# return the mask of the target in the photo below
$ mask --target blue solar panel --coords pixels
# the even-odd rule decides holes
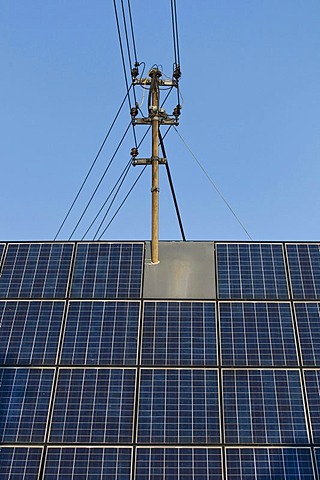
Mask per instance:
[[[5,442],[43,442],[47,420],[48,410],[53,378],[53,369],[30,369],[26,368],[14,369],[9,368],[5,369],[0,369],[0,441]]]
[[[54,364],[56,360],[59,338],[64,307],[65,302],[39,301],[0,301],[0,364],[6,365],[21,364],[31,364],[35,365],[44,364]]]
[[[50,435],[50,442],[101,443],[127,443],[132,441],[132,428],[136,370],[132,369],[97,369],[60,369],[59,374]]]
[[[273,443],[278,444],[284,443],[293,444],[303,444],[308,443],[308,438],[301,387],[299,371],[293,370],[225,370],[223,374],[223,395],[225,438],[225,443],[236,444],[244,443],[259,444]]]
[[[306,299],[310,300],[315,299],[320,299],[320,244],[287,244],[286,246],[292,292],[294,299]]]
[[[44,474],[44,480],[86,480],[129,480],[131,477],[131,448],[90,448],[80,447],[74,448],[70,447],[68,448],[48,448]]]
[[[320,370],[305,370],[304,373],[306,388],[308,407],[310,417],[312,433],[313,442],[320,445],[320,380]]]
[[[31,244],[9,244],[0,277],[0,298],[61,298],[65,297],[69,275],[71,258],[73,249],[73,244],[46,243],[42,244],[35,243]]]
[[[220,299],[288,299],[288,292],[282,244],[216,244],[217,257],[218,289]]]
[[[294,305],[297,321],[303,365],[306,366],[320,366],[320,303],[296,303]]]
[[[5,244],[0,244],[0,264],[1,266],[2,256],[5,248]]]
[[[290,303],[219,303],[220,317],[221,355],[223,366],[294,366],[298,363]]]
[[[318,474],[318,478],[320,475],[320,449],[319,447],[314,449],[316,462],[316,467]]]
[[[109,244],[107,243],[97,243],[85,244],[86,243],[77,245],[76,258],[72,283],[71,298],[103,298],[107,299],[120,298],[139,298],[141,294],[141,284],[144,244],[120,243]]]
[[[42,452],[42,448],[12,447],[0,447],[0,476],[1,480],[38,480],[38,476]]]
[[[221,449],[217,448],[137,448],[136,473],[135,478],[141,480],[209,480],[213,479],[217,480],[222,479],[221,453]]]
[[[161,370],[141,369],[138,428],[138,442],[147,443],[196,443],[200,444],[213,443],[218,443],[220,439],[218,388],[218,376],[216,370]]]
[[[72,301],[69,305],[61,359],[61,364],[84,365],[135,365],[137,362],[137,344],[140,302],[109,302],[97,301],[93,302],[87,301]]]
[[[315,480],[310,448],[226,448],[227,477],[229,480]]]
[[[176,365],[211,366],[217,365],[216,326],[215,304],[207,302],[145,302],[144,307],[142,353],[141,361],[143,365]]]

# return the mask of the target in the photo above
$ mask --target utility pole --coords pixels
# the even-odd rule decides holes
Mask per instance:
[[[164,109],[160,108],[160,86],[171,87],[178,87],[178,80],[180,76],[180,69],[175,71],[172,80],[161,80],[162,72],[156,67],[152,68],[149,73],[149,78],[142,79],[138,79],[138,70],[136,66],[132,71],[133,85],[150,85],[149,98],[151,102],[148,106],[148,118],[137,118],[138,112],[138,104],[131,109],[132,125],[151,125],[152,133],[152,147],[151,158],[137,158],[138,152],[136,148],[132,148],[131,153],[133,166],[140,165],[152,165],[152,180],[151,184],[152,204],[152,216],[151,221],[152,225],[151,232],[151,260],[152,264],[159,264],[159,165],[167,162],[166,158],[159,158],[159,129],[161,125],[178,125],[178,117],[180,114],[181,106],[177,105],[174,110],[172,118],[167,114]]]

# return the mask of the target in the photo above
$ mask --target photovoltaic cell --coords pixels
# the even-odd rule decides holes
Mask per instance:
[[[5,442],[43,442],[47,420],[48,409],[53,379],[53,369],[32,369],[24,368],[14,369],[9,368],[5,369],[0,369],[0,441]]]
[[[217,480],[222,479],[221,456],[221,449],[217,448],[137,448],[136,473],[136,478],[140,480],[208,480],[214,479]]]
[[[312,431],[313,443],[320,444],[320,386],[320,370],[304,370],[304,374],[306,387],[307,399]]]
[[[131,448],[93,448],[77,447],[75,448],[48,448],[44,476],[44,480],[80,480],[84,479],[97,480],[130,480],[131,476]]]
[[[84,243],[77,246],[76,258],[72,283],[71,298],[103,298],[107,299],[120,298],[139,298],[141,293],[141,285],[143,254],[144,244],[122,243],[94,243],[88,244]]]
[[[217,365],[216,330],[215,304],[207,302],[144,302],[144,309],[142,351],[142,365],[177,365],[210,366]]]
[[[308,438],[300,380],[299,371],[293,370],[223,370],[223,395],[225,438],[225,443],[236,444],[246,443],[261,444],[270,443],[279,444],[283,443],[292,444],[303,444],[308,443]]]
[[[57,351],[62,319],[64,307],[64,302],[40,301],[0,301],[0,364],[6,365],[23,364],[31,364],[35,365],[44,364],[54,364],[56,360]]]
[[[286,247],[288,259],[289,269],[293,299],[305,299],[309,300],[316,299],[320,299],[320,244],[287,244]]]
[[[91,369],[60,369],[59,374],[50,435],[50,442],[74,443],[127,443],[132,441],[132,434],[133,412],[136,369]]]
[[[226,448],[227,476],[228,480],[255,480],[253,479],[262,480],[313,480],[315,479],[310,449],[306,448]]]
[[[7,252],[1,272],[0,279],[0,298],[61,298],[65,297],[70,268],[71,259],[73,248],[73,244],[45,243],[42,244],[34,243],[28,244],[9,244]]]
[[[195,443],[202,444],[220,442],[219,418],[218,383],[217,370],[187,370],[142,369],[140,383],[139,413],[138,428],[138,443]]]
[[[137,361],[137,344],[140,302],[109,302],[97,301],[93,302],[87,301],[72,301],[69,305],[61,359],[61,364],[84,365],[135,365]]]
[[[218,289],[220,299],[288,299],[288,293],[283,252],[281,244],[246,244],[222,243],[216,245],[217,257]]]
[[[320,303],[296,303],[294,306],[297,321],[303,365],[306,366],[320,366]]]
[[[2,256],[5,248],[5,244],[0,244],[0,264],[1,266]]]
[[[320,473],[320,449],[319,447],[314,449],[315,453],[316,462],[316,466],[318,474],[319,477]]]
[[[3,480],[38,480],[38,475],[42,452],[42,448],[12,447],[0,447],[0,478]]]
[[[220,315],[221,353],[223,366],[294,366],[298,363],[290,303],[231,303],[219,303]]]

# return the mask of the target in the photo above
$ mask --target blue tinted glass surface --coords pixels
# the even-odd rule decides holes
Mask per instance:
[[[136,478],[140,480],[208,480],[214,479],[217,480],[222,479],[221,456],[221,449],[217,448],[137,448],[136,473]]]
[[[0,264],[1,266],[2,256],[4,251],[5,245],[6,244],[0,244]]]
[[[320,366],[320,303],[296,303],[294,306],[296,315],[302,356],[303,365],[308,366]]]
[[[135,369],[60,369],[54,406],[53,417],[50,435],[50,442],[103,443],[119,443],[132,441],[132,429],[135,386]]]
[[[316,463],[316,467],[318,474],[319,477],[320,473],[320,449],[319,447],[314,449],[315,453]]]
[[[219,303],[220,317],[221,355],[223,366],[293,366],[298,364],[290,303],[245,303],[241,302],[231,303]]]
[[[144,302],[144,309],[142,351],[142,364],[147,365],[217,365],[215,304],[207,302]]]
[[[38,480],[38,476],[42,452],[42,448],[12,447],[0,447],[0,478],[3,480]]]
[[[44,476],[44,480],[80,480],[84,479],[97,480],[130,480],[131,476],[131,448],[91,448],[79,447],[77,448],[48,448]]]
[[[77,248],[71,292],[71,297],[76,298],[139,298],[141,291],[141,284],[143,253],[143,244],[117,243],[113,244],[103,243],[93,243],[89,244],[78,244]]]
[[[147,443],[196,443],[200,444],[211,443],[216,443],[220,442],[219,420],[218,382],[216,370],[163,370],[141,369],[138,429],[138,442]]]
[[[308,443],[308,439],[300,381],[299,371],[293,370],[224,370],[223,375],[223,398],[225,433],[225,442],[232,444],[248,443],[301,444]]]
[[[306,448],[226,448],[227,476],[228,480],[256,480],[315,480],[310,449]]]
[[[304,373],[306,387],[308,407],[309,411],[312,432],[313,442],[320,445],[320,380],[320,370],[305,370]]]
[[[320,245],[316,244],[287,244],[286,247],[287,252],[291,286],[294,299],[305,299],[309,300],[316,299],[320,299]]]
[[[9,244],[0,277],[0,298],[60,298],[65,297],[70,268],[71,259],[73,248],[73,244],[61,244],[57,243],[53,244],[48,243],[44,244],[32,243],[34,244]]]
[[[35,365],[44,364],[54,364],[56,360],[57,351],[62,319],[64,308],[64,302],[40,301],[0,301],[0,364],[6,365],[19,364],[31,364]]]
[[[47,419],[50,396],[52,387],[53,373],[53,369],[31,369],[25,368],[17,369],[9,368],[7,369],[0,369],[0,441],[7,442],[43,442]]]
[[[216,244],[217,258],[218,284],[219,299],[288,299],[288,293],[285,269],[283,252],[281,244],[230,244]]]
[[[114,365],[135,365],[137,361],[137,343],[140,302],[104,302],[100,301],[92,302],[83,302],[70,302],[68,312],[61,359],[61,364],[68,364],[91,365],[95,364]]]

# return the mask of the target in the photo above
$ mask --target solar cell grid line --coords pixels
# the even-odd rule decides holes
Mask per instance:
[[[61,326],[62,318],[64,310],[65,301],[9,301],[0,301],[0,365],[55,365]]]
[[[144,247],[144,243],[78,243],[76,253],[73,276],[71,286],[71,298],[88,298],[113,299],[140,298],[141,293]]]
[[[219,302],[219,309],[221,352],[221,366],[298,366],[298,361],[297,349],[290,303],[268,302]]]
[[[286,244],[286,249],[288,261],[290,280],[293,298],[297,300],[320,300],[320,244],[310,243],[300,243],[298,244]]]
[[[195,447],[197,448],[176,447],[172,448],[168,447],[137,447],[137,457],[135,473],[135,479],[140,480],[209,480],[213,479],[218,480],[223,478],[222,472],[221,459],[222,453],[221,448],[211,448]]]
[[[216,243],[216,257],[218,284],[218,299],[248,300],[252,299],[259,300],[269,299],[276,300],[284,300],[289,298],[288,288],[282,244],[274,243],[266,244],[250,243]]]
[[[309,442],[306,417],[299,370],[269,369],[228,370],[224,369],[222,390],[224,417],[224,435],[226,444],[305,444]]]
[[[195,301],[191,302],[169,301],[144,301],[141,365],[174,366],[217,366],[217,356],[216,309],[215,302],[207,302]]]
[[[303,366],[320,366],[320,303],[312,302],[294,302],[294,308],[298,331],[299,336],[299,340],[302,358]]]
[[[43,448],[37,447],[11,447],[0,447],[0,478],[4,480],[38,480],[38,477]]]
[[[134,397],[136,377],[136,369],[132,368],[110,368],[60,368],[59,371],[49,438],[49,443],[83,443],[87,444],[94,443],[132,443],[133,416],[134,412]]]
[[[310,448],[277,448],[252,447],[232,448],[228,447],[226,450],[227,475],[228,480],[256,479],[271,480],[275,479],[280,480],[314,480],[316,477]]]
[[[51,298],[64,298],[66,294],[66,290],[70,272],[70,266],[73,249],[73,244],[67,243],[10,243],[8,247],[1,271],[0,278],[0,298]]]
[[[53,369],[45,368],[7,368],[0,368],[0,442],[4,443],[43,442],[44,438],[53,379]]]
[[[93,480],[97,479],[112,480],[131,480],[132,447],[87,447],[83,446],[79,447],[64,446],[62,447],[48,447],[43,477],[43,480],[71,480],[88,479]]]
[[[140,376],[139,408],[137,430],[137,444],[147,443],[152,444],[212,444],[220,442],[219,390],[217,369],[149,369],[141,368]]]
[[[305,384],[306,393],[308,408],[308,412],[310,419],[312,434],[312,438],[314,443],[319,445],[320,443],[320,385],[320,370],[316,369],[305,369],[303,372]]]

